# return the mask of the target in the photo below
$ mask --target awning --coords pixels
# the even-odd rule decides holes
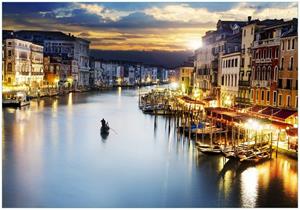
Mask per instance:
[[[270,116],[275,114],[281,110],[278,108],[268,107],[264,109],[260,112],[260,114],[269,115],[270,115]]]
[[[291,116],[298,113],[296,112],[298,111],[293,110],[281,109],[281,110],[272,116],[273,117],[277,118],[281,120],[284,120]]]

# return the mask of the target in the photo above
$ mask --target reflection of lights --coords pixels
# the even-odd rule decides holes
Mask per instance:
[[[73,102],[72,97],[72,93],[73,92],[69,93],[68,98],[68,106],[71,107]]]
[[[258,176],[258,172],[256,168],[250,168],[248,169],[242,173],[241,178],[241,195],[242,207],[251,208],[255,207],[256,205],[257,194]]]

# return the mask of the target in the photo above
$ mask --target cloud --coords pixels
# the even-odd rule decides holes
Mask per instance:
[[[102,18],[103,20],[108,21],[115,21],[113,22],[120,20],[122,16],[123,17],[128,15],[133,12],[131,12],[119,10],[115,10],[106,8],[103,6],[96,4],[95,4],[76,3],[73,4],[80,6],[78,7],[86,11],[87,13],[96,15]]]
[[[285,7],[279,7],[280,3],[276,6],[268,7],[267,4],[261,5],[253,3],[240,3],[229,9],[224,11],[210,11],[205,8],[194,8],[187,4],[169,5],[162,7],[155,7],[149,8],[144,10],[144,13],[153,17],[157,20],[163,21],[176,22],[183,22],[188,23],[192,22],[197,23],[205,23],[211,21],[216,23],[219,19],[238,20],[246,20],[248,16],[252,16],[255,18],[263,19],[270,18],[279,18],[290,19],[297,16],[297,9],[298,5],[295,1],[294,3],[284,4]]]

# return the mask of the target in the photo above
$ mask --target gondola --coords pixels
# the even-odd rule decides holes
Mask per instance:
[[[102,126],[101,129],[101,134],[104,135],[108,135],[109,133],[109,128],[110,130],[109,126],[105,125],[107,126]]]

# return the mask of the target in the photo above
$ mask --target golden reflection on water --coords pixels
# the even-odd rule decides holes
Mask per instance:
[[[57,117],[57,113],[58,103],[58,99],[54,99],[52,103],[52,117]]]
[[[285,194],[287,194],[294,199],[297,199],[298,187],[297,161],[288,158],[284,156],[280,156],[277,160],[275,157],[271,160],[260,164],[248,166],[242,165],[245,163],[238,163],[225,172],[220,180],[219,185],[219,191],[223,193],[225,200],[232,191],[233,181],[240,180],[241,198],[241,206],[244,207],[252,208],[257,206],[257,200],[259,191],[264,192],[272,192],[272,189],[270,189],[271,183],[277,180],[283,183],[283,190]],[[220,158],[217,166],[218,170],[222,164],[222,158]],[[241,170],[240,175],[237,171]],[[245,167],[242,171],[241,167]]]
[[[255,207],[257,198],[258,190],[258,169],[256,168],[249,168],[241,174],[241,201],[242,207],[253,208]]]

